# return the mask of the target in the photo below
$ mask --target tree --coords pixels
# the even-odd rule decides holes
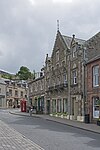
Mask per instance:
[[[12,79],[14,75],[8,74],[2,74],[1,77],[3,78],[12,80]]]
[[[20,68],[20,69],[16,75],[22,80],[32,79],[33,77],[33,75],[27,67],[23,66],[21,67]]]

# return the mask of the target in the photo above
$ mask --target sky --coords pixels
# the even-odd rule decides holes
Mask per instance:
[[[56,36],[57,32],[57,20],[59,20],[59,29],[62,34],[68,36],[72,36],[74,33],[77,38],[85,39],[86,40],[90,38],[98,32],[100,31],[100,0],[0,0],[0,69],[3,70],[7,71],[11,73],[17,73],[19,70],[21,66],[25,66],[29,68],[32,72],[34,69],[37,73],[42,68],[45,62],[46,54],[48,53],[50,57],[51,56]]]

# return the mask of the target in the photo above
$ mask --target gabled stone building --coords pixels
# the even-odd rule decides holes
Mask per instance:
[[[71,38],[67,36],[61,34],[59,30],[58,29],[53,49],[52,54],[49,58],[48,54],[47,54],[45,62],[44,71],[44,76],[36,79],[29,83],[29,87],[30,91],[29,93],[31,101],[32,104],[37,106],[38,110],[41,110],[40,107],[43,108],[44,112],[49,114],[52,113],[58,113],[62,114],[66,113],[67,115],[67,119],[73,120],[84,121],[87,114],[90,114],[91,119],[93,118],[93,114],[92,110],[94,109],[93,102],[90,94],[95,95],[95,94],[100,96],[96,91],[97,87],[91,91],[89,91],[90,84],[87,82],[93,79],[89,77],[92,75],[92,70],[90,70],[90,74],[87,74],[89,70],[89,69],[93,69],[89,66],[88,68],[88,65],[91,59],[95,59],[93,58],[96,57],[100,54],[99,44],[100,38],[100,33],[97,34],[90,39],[86,41],[81,39],[77,39],[74,34]],[[45,88],[41,89],[40,88],[43,83],[44,87]],[[86,65],[86,61],[87,63],[88,61],[87,66]],[[92,83],[91,86],[92,88]]]
[[[84,89],[84,65],[83,67],[84,59],[84,50],[83,46],[85,42],[84,40],[78,39],[73,35],[73,37],[69,37],[62,35],[58,30],[53,50],[51,57],[46,57],[44,73],[45,77],[46,89],[45,88],[46,94],[46,109],[47,113],[58,113],[63,112],[63,113],[67,112],[68,113],[67,117],[69,118],[67,119],[75,119],[81,121],[83,121],[84,111],[84,101],[83,97]]]

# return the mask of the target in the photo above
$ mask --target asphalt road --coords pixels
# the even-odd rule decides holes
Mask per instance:
[[[45,149],[46,150],[100,150],[100,134],[93,133],[79,129],[78,129],[65,125],[43,119],[31,117],[20,116],[9,114],[9,110],[0,110],[0,120],[1,120],[7,124],[10,126],[8,127],[14,128],[14,129],[22,134]]]

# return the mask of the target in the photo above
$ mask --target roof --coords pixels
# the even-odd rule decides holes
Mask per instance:
[[[87,53],[88,60],[87,64],[88,63],[95,60],[99,58],[100,54],[100,32],[99,32],[96,34],[88,40],[87,40],[85,44],[87,50],[86,54]]]
[[[100,59],[100,55],[98,55],[88,61],[86,64],[90,63],[99,59]]]
[[[15,75],[14,73],[11,73],[7,71],[0,69],[0,73],[2,74],[6,74]]]
[[[70,37],[68,36],[62,35],[62,36],[64,40],[64,41],[68,47],[69,49],[72,41],[72,39],[74,37]],[[79,39],[75,38],[75,41],[79,43],[77,44],[79,44],[83,45],[85,42],[85,40],[81,39]]]
[[[44,76],[40,76],[42,77],[39,77],[33,80],[28,82],[28,84],[30,84],[39,80],[41,80],[45,77]]]
[[[5,79],[0,78],[0,84],[2,84],[6,85],[5,81],[3,80]]]
[[[94,39],[95,40],[99,38],[100,38],[100,32],[97,33],[86,41],[89,42],[93,40]]]

